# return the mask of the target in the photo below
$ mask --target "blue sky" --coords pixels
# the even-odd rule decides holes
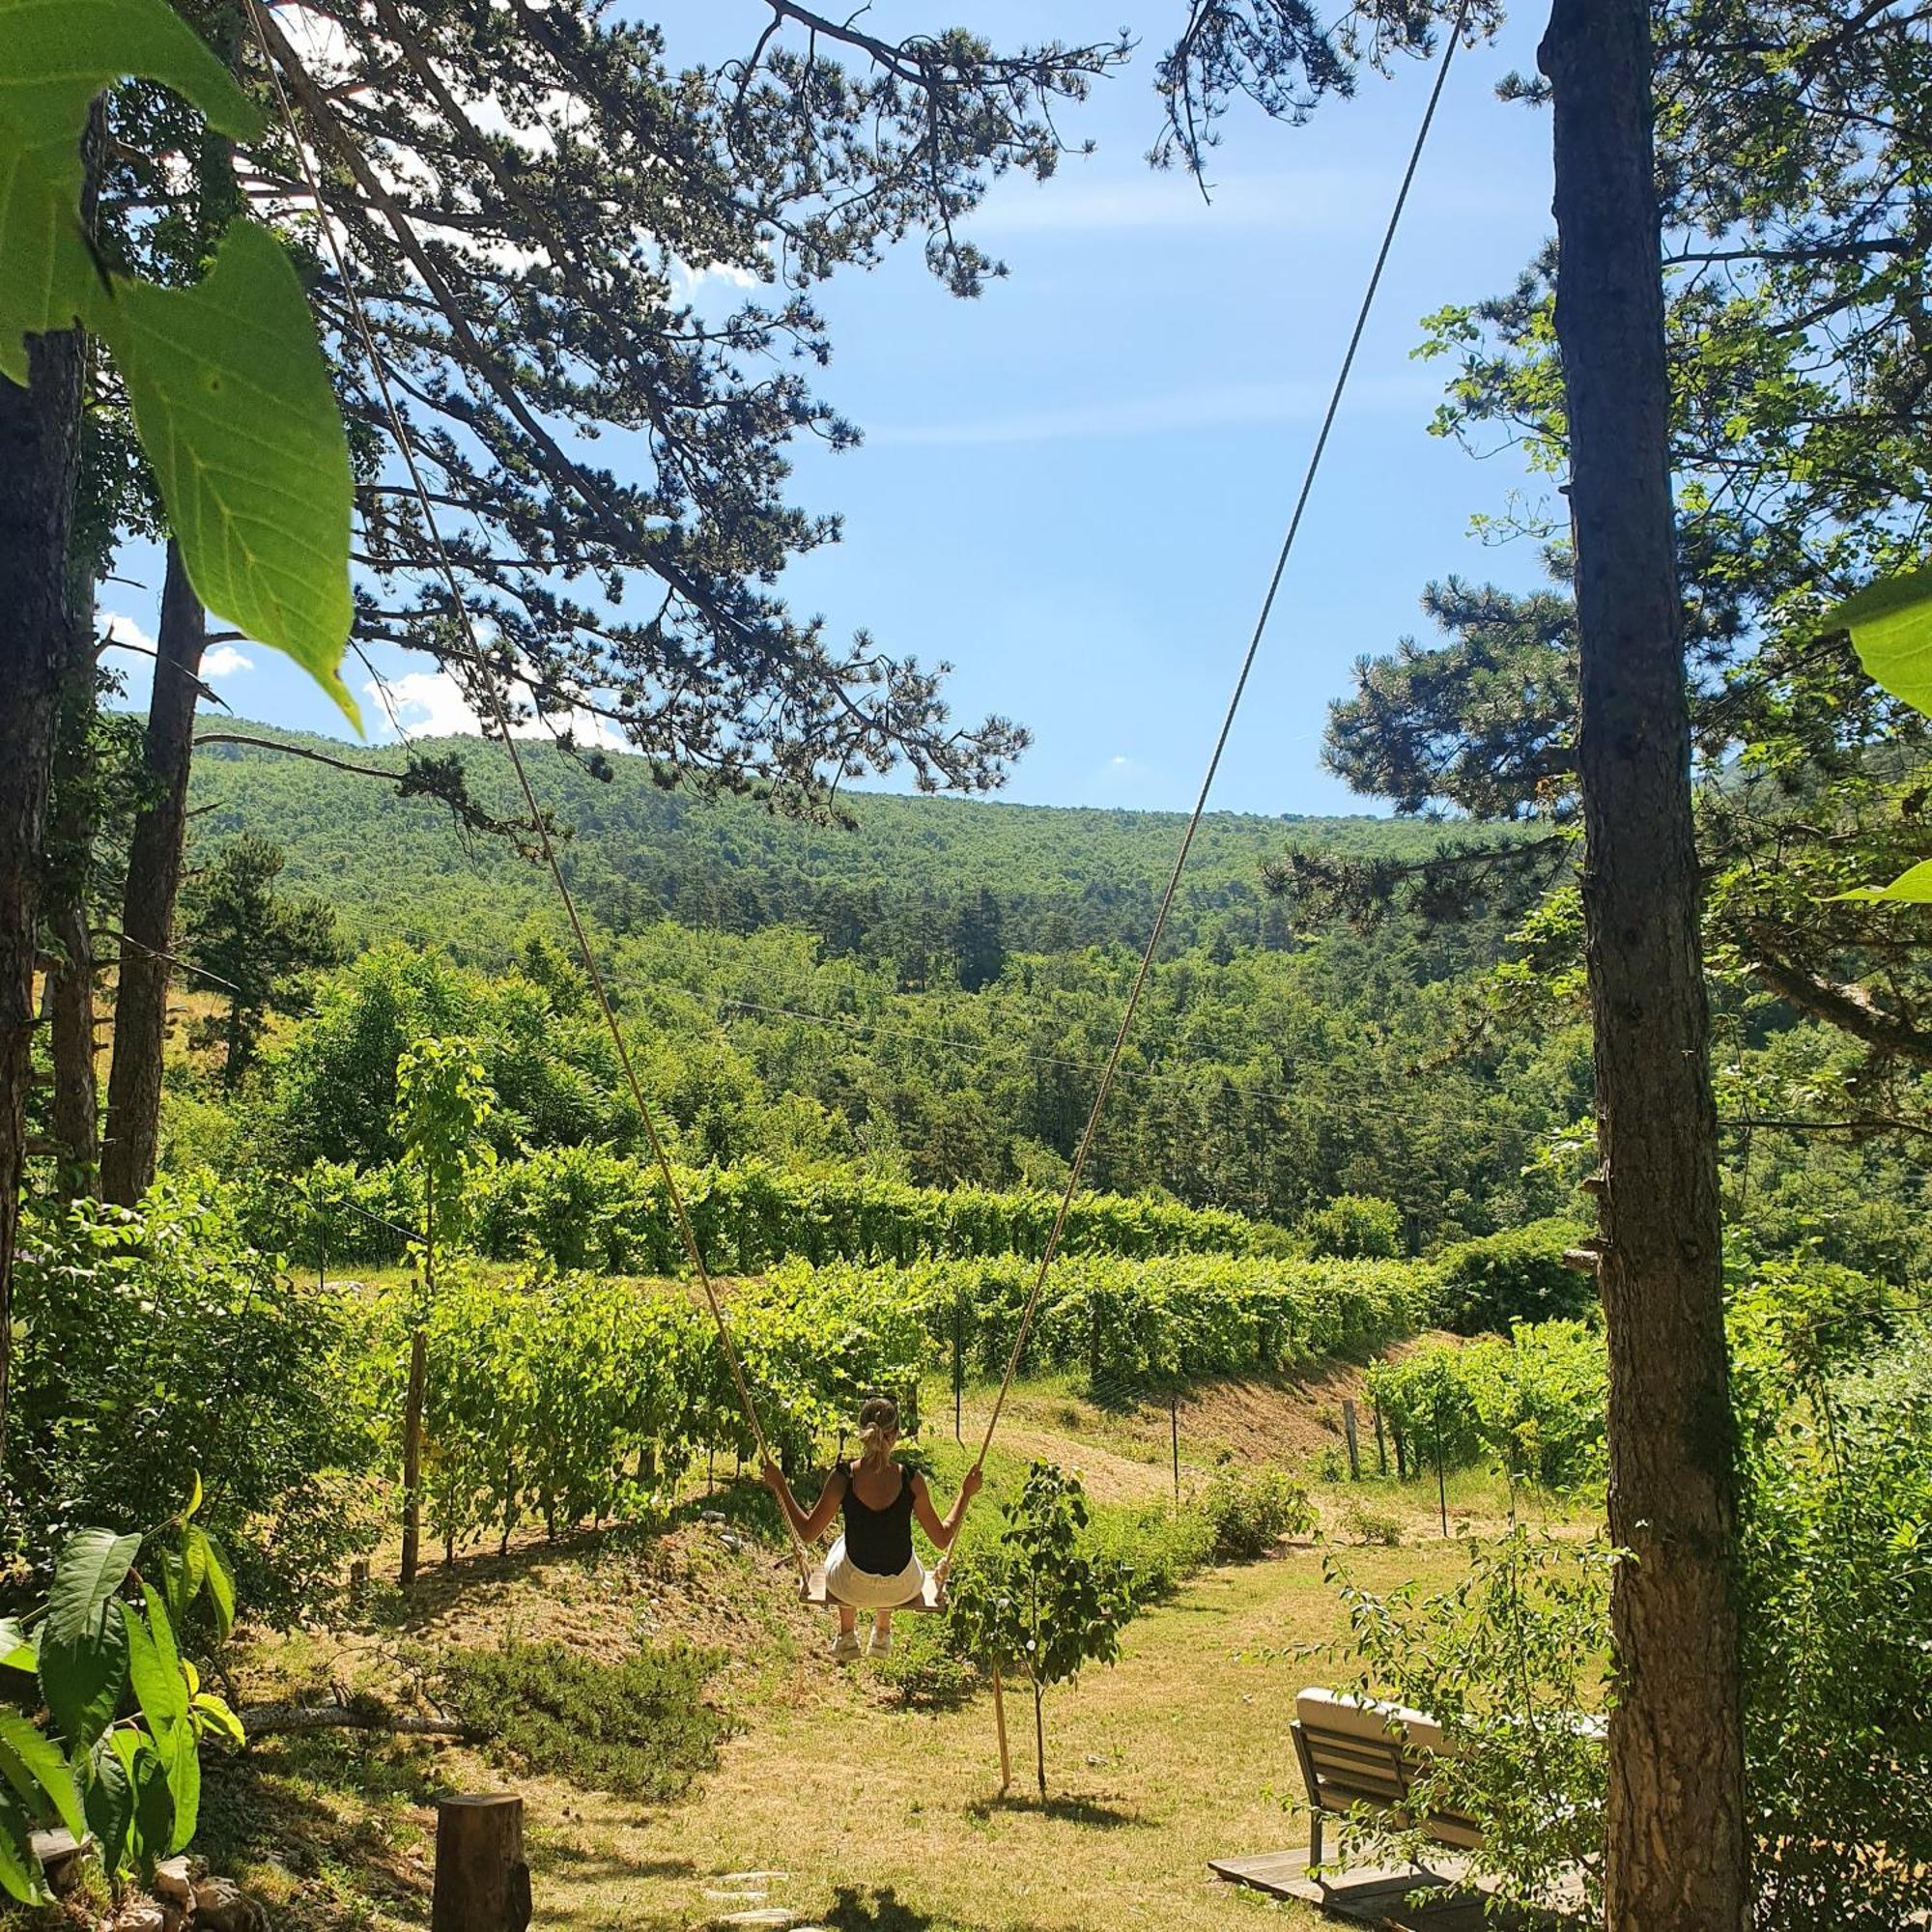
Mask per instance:
[[[999,710],[1032,726],[1036,740],[1006,795],[1028,802],[1170,808],[1191,804],[1431,76],[1412,63],[1293,128],[1237,107],[1216,159],[1211,206],[1183,175],[1154,175],[1143,158],[1160,127],[1152,60],[1183,12],[1179,0],[1141,0],[1125,20],[1142,43],[1134,63],[1063,126],[1099,145],[1045,185],[1003,182],[968,232],[1012,270],[976,302],[948,297],[909,247],[872,275],[847,275],[817,292],[836,348],[820,392],[867,435],[857,452],[800,451],[794,500],[845,517],[845,542],[796,564],[783,585],[798,611],[822,613],[837,632],[867,626],[886,648],[955,665],[951,694],[962,719]],[[1419,628],[1422,584],[1452,571],[1524,585],[1538,575],[1529,548],[1487,549],[1468,533],[1471,512],[1501,510],[1517,489],[1547,505],[1548,479],[1526,478],[1509,453],[1480,463],[1426,431],[1447,366],[1411,359],[1425,312],[1505,289],[1550,227],[1548,119],[1494,99],[1495,79],[1534,62],[1529,25],[1496,46],[1462,52],[1214,803],[1273,813],[1368,809],[1319,766],[1324,705],[1348,687],[1350,661]],[[889,0],[866,18],[881,34],[963,21],[995,41],[1104,38],[1122,24],[1121,10],[1064,0],[1050,8],[963,0]],[[322,731],[340,728],[327,700],[271,652],[245,645],[213,660],[213,682],[238,713]],[[659,8],[674,58],[709,58],[753,43],[766,10],[751,0],[689,0]],[[153,632],[155,596],[111,583],[101,604],[138,633]],[[120,571],[158,589],[157,559],[129,551]],[[143,661],[123,654],[133,702],[144,700]],[[423,669],[392,652],[384,673]],[[371,704],[371,737],[393,735]]]

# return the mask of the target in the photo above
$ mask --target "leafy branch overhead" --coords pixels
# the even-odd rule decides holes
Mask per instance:
[[[232,223],[199,283],[169,289],[115,271],[96,254],[81,214],[87,170],[82,144],[95,97],[129,75],[157,81],[187,99],[218,133],[242,141],[261,134],[261,118],[223,67],[163,0],[0,0],[0,375],[26,383],[31,337],[81,326],[107,346],[126,387],[131,413],[196,593],[222,617],[303,665],[353,722],[358,712],[338,671],[353,616],[348,567],[352,484],[347,441],[302,285],[279,242],[247,220]]]

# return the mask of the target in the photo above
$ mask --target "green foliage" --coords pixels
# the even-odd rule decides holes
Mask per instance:
[[[354,1365],[359,1353],[358,1310],[336,1295],[279,1276],[273,1259],[246,1244],[212,1183],[164,1180],[136,1211],[87,1202],[36,1204],[24,1219],[14,1307],[20,1328],[5,1493],[6,1553],[24,1556],[30,1576],[45,1579],[59,1551],[83,1524],[107,1522],[129,1534],[172,1514],[182,1469],[205,1469],[208,1494],[196,1519],[231,1552],[244,1596],[267,1618],[288,1618],[325,1587],[359,1533],[357,1492],[372,1452]],[[208,1574],[196,1556],[188,1579]]]
[[[1430,1346],[1368,1369],[1368,1390],[1407,1456],[1411,1473],[1418,1473],[1440,1455],[1445,1469],[1461,1468],[1487,1458],[1513,1479],[1561,1493],[1590,1489],[1604,1479],[1606,1362],[1602,1333],[1578,1321],[1518,1322],[1508,1341],[1490,1335],[1461,1347]]]
[[[201,283],[174,290],[102,270],[79,223],[82,133],[94,97],[128,74],[177,88],[223,133],[241,139],[259,135],[262,120],[227,72],[162,0],[5,0],[0,14],[0,376],[26,382],[26,336],[82,325],[109,346],[191,581],[209,607],[306,668],[353,722],[358,714],[337,670],[351,625],[348,545],[351,482],[347,440],[301,284],[280,244],[251,222],[233,223]]]
[[[449,1648],[438,1658],[439,1686],[452,1710],[486,1738],[493,1755],[515,1769],[534,1776],[562,1777],[584,1790],[655,1804],[675,1800],[717,1762],[717,1746],[732,1729],[728,1719],[703,1702],[703,1688],[722,1661],[719,1654],[680,1646],[636,1651],[613,1664],[558,1642],[512,1643],[497,1648]]]
[[[275,884],[285,863],[279,847],[246,837],[224,843],[189,880],[183,894],[184,953],[223,991],[228,1006],[225,1019],[200,1023],[190,1034],[198,1044],[221,1043],[225,1084],[235,1086],[251,1062],[270,1013],[300,1011],[309,1002],[314,972],[340,959],[333,910],[320,898],[282,893]]]
[[[1348,1618],[1349,1642],[1306,1651],[1341,1664],[1353,1679],[1346,1688],[1424,1713],[1441,1726],[1446,1749],[1416,1757],[1410,1805],[1417,1814],[1445,1813],[1472,1821],[1482,1844],[1463,1853],[1473,1875],[1492,1880],[1498,1899],[1534,1908],[1555,1905],[1572,1877],[1581,1876],[1591,1906],[1602,1912],[1602,1814],[1607,1770],[1599,1712],[1613,1553],[1599,1541],[1582,1546],[1518,1525],[1494,1543],[1470,1545],[1465,1574],[1441,1592],[1411,1582],[1378,1594],[1352,1584],[1330,1564]],[[1433,1840],[1389,1814],[1362,1805],[1352,1813],[1374,1850],[1426,1861]]]
[[[1337,1196],[1302,1219],[1297,1229],[1315,1255],[1347,1259],[1391,1259],[1401,1254],[1401,1212],[1395,1203],[1376,1197],[1348,1194]]]
[[[1306,1489],[1276,1468],[1229,1465],[1216,1472],[1195,1503],[1212,1527],[1215,1554],[1232,1559],[1251,1559],[1272,1554],[1284,1536],[1307,1534],[1316,1522]]]
[[[392,1126],[402,1149],[402,1163],[419,1182],[423,1199],[422,1242],[427,1252],[457,1237],[469,1222],[468,1189],[474,1170],[490,1165],[491,1151],[480,1136],[493,1107],[487,1080],[468,1042],[431,1037],[415,1040],[402,1055],[397,1066],[397,1100]]]
[[[1753,1866],[1759,1924],[1801,1932],[1876,1932],[1909,1922],[1932,1864],[1932,1328],[1897,1296],[1848,1270],[1788,1264],[1761,1266],[1734,1293],[1731,1319],[1743,1451],[1740,1580],[1747,1776],[1759,1835]]]
[[[1035,1701],[1037,1784],[1042,1798],[1046,1793],[1042,1700],[1047,1687],[1071,1680],[1088,1662],[1111,1663],[1118,1656],[1119,1632],[1132,1612],[1132,1575],[1119,1559],[1086,1553],[1080,1544],[1090,1518],[1081,1484],[1052,1464],[1034,1463],[1020,1496],[1003,1507],[1000,1531],[991,1548],[981,1548],[954,1582],[951,1616],[957,1648],[978,1662],[1029,1681]]]
[[[49,1902],[28,1838],[35,1826],[58,1823],[91,1845],[114,1886],[150,1861],[183,1850],[194,1837],[200,1804],[202,1738],[242,1742],[241,1724],[221,1698],[201,1689],[195,1666],[181,1655],[176,1633],[204,1590],[215,1601],[222,1634],[233,1617],[233,1585],[217,1547],[194,1520],[203,1496],[198,1479],[186,1508],[147,1538],[84,1527],[68,1540],[54,1565],[45,1616],[29,1631],[10,1622],[0,1645],[0,1670],[32,1675],[50,1731],[0,1705],[0,1890],[26,1904]],[[170,1582],[165,1593],[135,1577],[132,1567],[145,1543]]]
[[[1577,1223],[1553,1217],[1460,1243],[1442,1252],[1434,1262],[1439,1321],[1454,1331],[1467,1335],[1507,1331],[1512,1322],[1583,1317],[1594,1311],[1598,1300],[1592,1279],[1566,1266],[1562,1256],[1585,1237],[1587,1231]]]

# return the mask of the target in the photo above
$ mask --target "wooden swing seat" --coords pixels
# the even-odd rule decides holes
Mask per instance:
[[[947,1604],[945,1578],[934,1570],[925,1573],[923,1589],[917,1598],[895,1607],[895,1612],[925,1613],[943,1612]],[[801,1600],[808,1605],[823,1607],[838,1606],[840,1601],[829,1593],[823,1565],[815,1567],[801,1586]]]

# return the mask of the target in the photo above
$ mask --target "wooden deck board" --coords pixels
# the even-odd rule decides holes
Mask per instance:
[[[1304,1854],[1282,1852],[1208,1861],[1209,1869],[1221,1878],[1277,1896],[1314,1904],[1329,1916],[1390,1932],[1486,1932],[1486,1928],[1504,1928],[1504,1932],[1543,1932],[1562,1921],[1515,1914],[1485,1918],[1483,1898],[1460,1888],[1453,1861],[1424,1871],[1413,1867],[1362,1867],[1339,1873],[1325,1883],[1309,1878]]]

